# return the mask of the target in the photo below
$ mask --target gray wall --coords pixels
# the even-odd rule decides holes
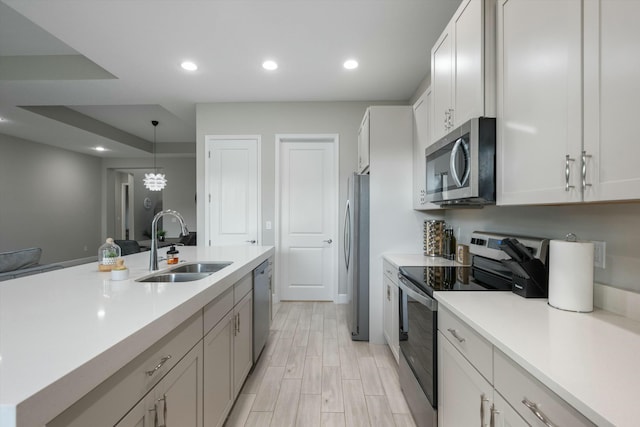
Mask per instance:
[[[100,231],[101,206],[100,201],[101,176],[100,171],[101,159],[0,134],[0,252],[30,247],[39,247],[43,248],[42,263],[56,262],[96,255],[101,240]]]
[[[347,197],[347,178],[357,166],[357,132],[366,108],[376,102],[310,102],[308,103],[232,103],[198,104],[197,109],[197,169],[198,194],[204,194],[204,141],[206,135],[261,135],[262,149],[261,165],[262,199],[262,223],[269,221],[275,224],[275,134],[339,134],[340,144],[339,163],[340,185],[339,208],[341,213]],[[342,252],[339,257],[340,263],[340,274],[339,293],[346,293],[346,272]],[[263,225],[262,244],[273,245],[275,240],[274,230],[265,230]],[[198,205],[198,227],[204,230],[204,203]],[[340,218],[340,235],[333,240],[340,243],[344,227]]]
[[[148,191],[143,185],[144,172],[148,170],[150,163],[148,159],[110,158],[105,158],[102,163],[103,183],[103,201],[105,209],[102,215],[103,233],[103,238],[116,235],[116,212],[118,208],[112,195],[116,184],[116,171],[125,170],[134,173],[134,205],[136,221],[135,229],[136,239],[141,238],[142,231],[150,228],[157,197],[162,197],[162,209],[171,209],[176,210],[182,214],[190,231],[197,231],[195,194],[196,184],[196,159],[192,157],[178,158],[174,157],[168,158],[159,157],[156,162],[160,173],[164,173],[167,180],[167,185],[161,194]],[[170,218],[165,219],[162,228],[167,231],[167,237],[178,237],[180,233],[179,225]],[[142,201],[148,195],[154,202],[152,208],[148,211],[143,208]]]
[[[472,230],[481,230],[505,232],[558,239],[562,239],[567,233],[574,233],[582,240],[606,241],[606,266],[604,270],[599,268],[595,268],[595,281],[619,288],[640,292],[640,246],[637,241],[640,234],[640,203],[617,204],[581,204],[562,206],[544,206],[488,207],[478,210],[449,210],[446,214],[446,221],[452,224],[460,233],[460,241],[468,244]]]

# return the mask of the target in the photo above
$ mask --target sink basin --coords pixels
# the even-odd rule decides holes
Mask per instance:
[[[211,272],[199,272],[189,273],[171,272],[167,273],[161,273],[152,275],[147,277],[135,280],[138,282],[160,282],[164,283],[187,282],[194,281],[202,279],[212,274]]]
[[[218,271],[232,264],[232,262],[220,261],[222,262],[207,262],[186,264],[175,267],[169,270],[174,273],[208,273],[210,274]]]

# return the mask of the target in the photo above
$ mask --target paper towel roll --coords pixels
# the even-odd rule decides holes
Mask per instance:
[[[559,309],[580,312],[593,312],[593,304],[594,246],[592,242],[569,241],[563,240],[551,240],[549,252],[549,305]]]

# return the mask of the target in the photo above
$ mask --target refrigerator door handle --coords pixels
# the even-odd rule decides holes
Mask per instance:
[[[351,232],[350,228],[351,224],[350,215],[350,203],[347,199],[345,211],[344,228],[344,243],[343,241],[344,248],[344,252],[346,268],[347,272],[349,269],[349,263],[351,247]]]

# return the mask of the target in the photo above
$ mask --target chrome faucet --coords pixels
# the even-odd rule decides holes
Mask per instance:
[[[154,217],[152,223],[152,234],[151,241],[150,258],[149,271],[154,271],[159,269],[158,264],[158,260],[157,253],[158,249],[157,238],[157,223],[160,218],[166,215],[171,215],[177,218],[180,223],[183,237],[184,236],[188,235],[189,232],[186,226],[184,219],[180,213],[174,210],[164,210],[157,213]]]

